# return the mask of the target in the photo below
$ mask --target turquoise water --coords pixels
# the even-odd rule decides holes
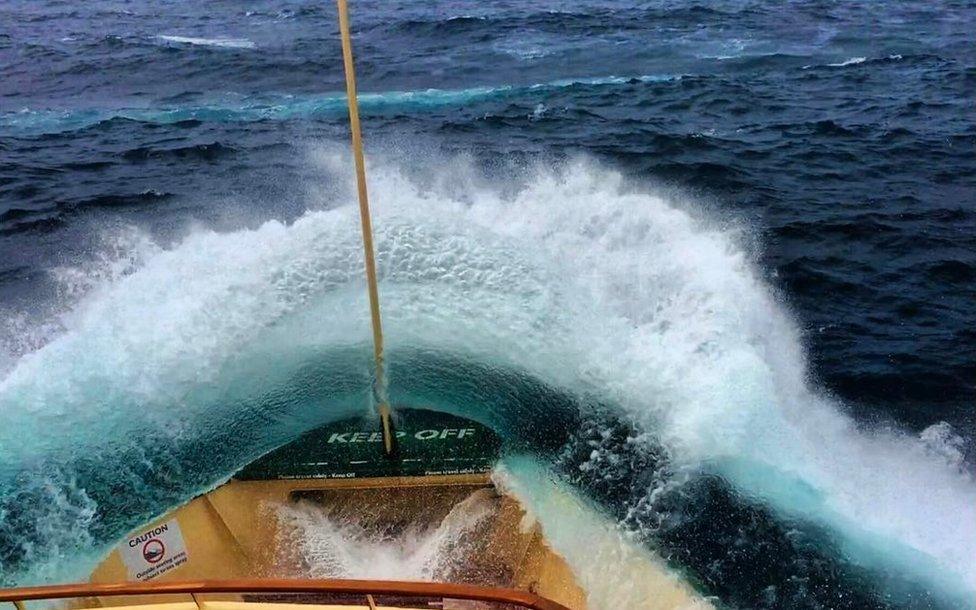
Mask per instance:
[[[629,6],[600,2],[535,10],[506,4],[360,5],[354,10],[393,397],[395,402],[456,412],[493,426],[506,436],[510,459],[528,455],[639,545],[660,553],[705,593],[741,608],[955,608],[971,602],[976,582],[976,487],[972,470],[973,122],[970,111],[972,6],[949,2],[888,6],[725,2],[711,7],[674,3]],[[196,8],[162,2],[133,7],[98,1],[84,6],[12,3],[0,12],[0,182],[0,573],[4,582],[33,583],[81,578],[125,530],[220,482],[256,456],[326,421],[369,412],[369,332],[332,8],[302,3]],[[512,472],[530,487],[538,472]]]

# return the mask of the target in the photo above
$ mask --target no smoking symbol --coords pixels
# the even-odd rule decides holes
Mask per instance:
[[[165,554],[165,547],[161,540],[157,539],[151,539],[145,543],[142,550],[142,554],[145,561],[151,564],[155,564],[161,560]]]

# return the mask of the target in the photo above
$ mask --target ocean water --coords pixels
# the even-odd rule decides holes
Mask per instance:
[[[976,5],[971,2],[726,2],[353,2],[351,8],[394,400],[461,413],[497,427],[509,441],[510,473],[528,493],[541,475],[577,492],[630,541],[656,552],[703,593],[733,608],[956,608],[976,605],[976,49]],[[0,583],[37,583],[82,578],[122,532],[226,478],[259,454],[321,423],[368,410],[369,337],[335,9],[329,2],[11,2],[0,8]]]

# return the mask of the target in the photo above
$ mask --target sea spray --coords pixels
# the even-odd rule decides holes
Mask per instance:
[[[712,472],[776,517],[797,518],[826,528],[864,566],[922,578],[963,596],[976,587],[975,486],[969,474],[947,464],[922,441],[898,431],[861,429],[808,383],[801,339],[792,321],[731,231],[687,209],[687,204],[628,183],[619,174],[584,159],[531,169],[499,186],[465,171],[445,173],[414,167],[373,160],[370,169],[389,360],[411,353],[412,371],[391,372],[391,392],[486,421],[513,438],[525,426],[545,426],[545,413],[522,401],[501,410],[487,400],[495,371],[516,371],[514,377],[563,394],[561,408],[586,412],[600,406],[655,438],[675,472]],[[54,462],[79,471],[80,486],[97,497],[96,527],[78,519],[100,541],[217,482],[251,458],[319,423],[361,411],[368,385],[368,327],[351,190],[341,187],[333,208],[310,212],[290,225],[272,221],[254,230],[222,234],[201,230],[145,259],[136,270],[87,292],[67,316],[63,333],[38,350],[20,357],[0,383],[0,412],[8,424],[0,433],[0,482],[15,500],[23,473]],[[45,527],[12,528],[7,521],[1,539],[13,579],[26,581],[66,572],[39,567],[59,563],[62,550],[24,560],[23,541],[45,541]],[[445,361],[479,362],[482,375],[448,388],[438,382]],[[348,182],[343,157],[326,152],[322,172]],[[200,447],[224,442],[221,460],[203,461]],[[115,478],[134,497],[121,504],[108,490]],[[145,469],[121,458],[149,442],[152,451],[140,452]],[[158,464],[169,464],[171,474],[160,478]],[[892,558],[886,540],[905,552]],[[472,400],[453,403],[443,397],[462,395]]]
[[[296,577],[313,578],[344,578],[394,580],[457,581],[466,567],[472,564],[472,553],[480,549],[485,533],[478,528],[492,513],[494,500],[483,490],[474,493],[454,506],[442,521],[435,523],[415,524],[394,533],[387,532],[383,527],[371,527],[355,522],[342,521],[329,514],[327,508],[308,501],[273,507],[273,518],[278,520],[282,532],[279,546],[284,555],[278,559],[282,571]]]
[[[642,547],[599,508],[580,495],[561,478],[552,476],[543,463],[521,455],[507,460],[492,476],[496,486],[516,497],[527,510],[524,520],[527,526],[537,520],[548,543],[569,565],[580,586],[586,591],[588,608],[604,610],[623,607],[638,607],[650,610],[666,609],[705,610],[713,607],[709,600],[695,593],[679,573],[668,568],[660,557]]]

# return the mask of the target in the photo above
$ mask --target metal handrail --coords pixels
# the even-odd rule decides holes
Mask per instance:
[[[239,579],[166,582],[127,582],[102,584],[82,583],[6,589],[0,589],[0,602],[20,602],[32,600],[139,595],[228,593],[324,593],[420,597],[424,596],[514,604],[532,610],[570,610],[563,605],[530,592],[521,590],[452,583],[337,579]]]

